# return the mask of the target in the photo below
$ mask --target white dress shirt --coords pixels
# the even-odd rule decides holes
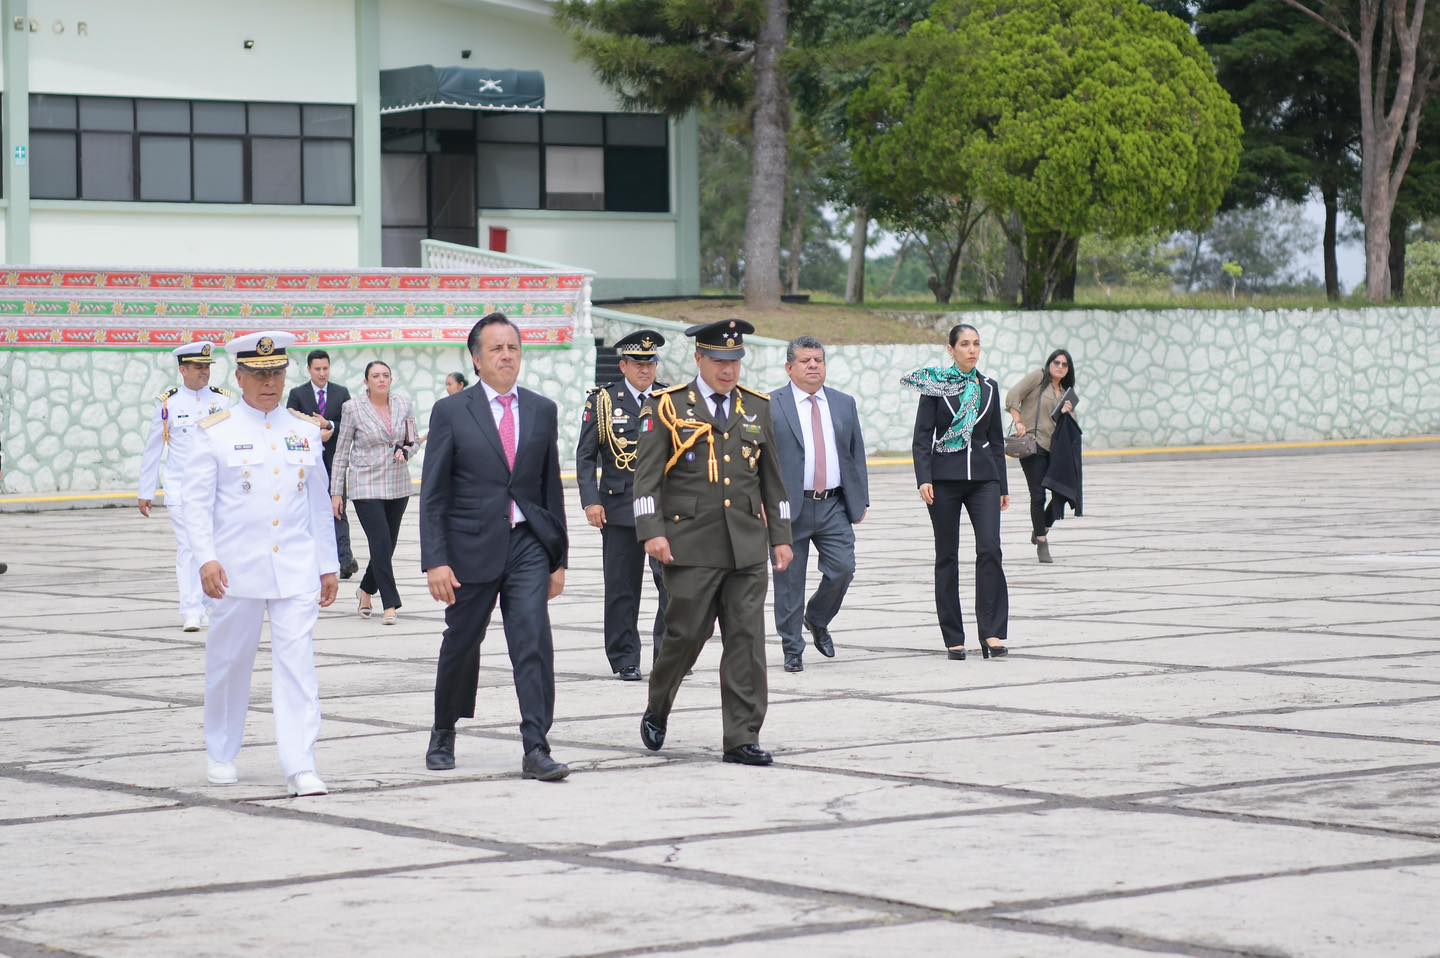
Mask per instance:
[[[711,417],[715,417],[715,405],[712,397],[720,391],[704,380],[703,376],[698,376],[697,380],[701,388],[701,399],[706,410]],[[727,393],[724,405],[724,417],[719,417],[719,421],[727,421],[734,414],[733,401],[733,386],[731,391]]]
[[[498,399],[503,395],[514,397],[510,405],[512,419],[515,432],[516,451],[518,455],[520,432],[520,413],[517,388],[513,386],[507,394],[500,394],[481,379],[481,384],[487,398],[497,432],[500,432],[501,421],[505,411],[504,406]],[[519,507],[512,499],[511,506],[511,526],[527,521]]]
[[[200,422],[211,414],[231,407],[236,399],[209,386],[196,390],[190,390],[181,386],[176,392],[158,403],[152,416],[150,430],[142,457],[138,499],[153,500],[159,483],[162,456],[166,442],[165,436],[167,422],[169,451],[165,466],[167,505],[178,508],[182,500],[186,467],[193,454]]]
[[[626,379],[624,383],[626,387],[639,407],[644,407],[644,401],[642,397],[642,393],[638,390]],[[648,392],[643,395],[648,396]]]
[[[824,491],[815,485],[815,468],[816,462],[811,395],[792,382],[791,386],[801,428],[805,456],[804,471],[804,491]],[[822,386],[813,396],[818,402],[825,446],[826,488],[835,488],[841,485],[839,459],[834,427],[828,398]]]
[[[320,430],[305,416],[282,406],[266,414],[241,400],[233,406],[227,418],[199,431],[194,457],[186,472],[184,519],[197,565],[218,560],[229,578],[227,594],[242,598],[283,598],[317,593],[321,574],[338,573],[338,556]]]

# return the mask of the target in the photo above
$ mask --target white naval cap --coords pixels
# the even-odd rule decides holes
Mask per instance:
[[[287,350],[293,346],[298,338],[296,334],[283,331],[266,330],[252,333],[232,339],[225,347],[239,365],[253,369],[279,368],[288,365]]]
[[[187,364],[208,365],[214,362],[214,351],[219,345],[206,341],[197,341],[184,344],[172,350],[172,354],[180,364]]]

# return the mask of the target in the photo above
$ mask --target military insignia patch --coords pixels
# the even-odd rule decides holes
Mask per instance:
[[[648,417],[643,419],[640,424],[640,431],[646,433],[653,431],[654,427],[653,419]]]
[[[294,452],[310,452],[310,445],[308,439],[293,432],[285,437],[285,444],[287,451]]]

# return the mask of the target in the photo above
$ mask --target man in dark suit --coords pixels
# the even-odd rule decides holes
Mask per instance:
[[[641,411],[653,389],[665,386],[656,382],[657,350],[664,345],[664,338],[652,330],[640,330],[615,341],[622,379],[595,388],[587,398],[576,453],[576,469],[581,501],[589,524],[601,531],[604,580],[604,643],[612,672],[624,681],[641,681],[640,661],[641,645],[637,626],[646,555],[642,544],[635,538],[633,506],[633,484]],[[652,661],[658,654],[663,635],[667,599],[660,565],[653,557],[648,562],[660,598],[652,631]]]
[[[345,386],[330,383],[330,358],[324,350],[311,350],[307,358],[308,382],[295,387],[290,391],[286,405],[315,419],[321,430],[323,445],[323,461],[327,475],[331,475],[344,403],[351,398]],[[359,569],[352,553],[348,520],[343,509],[335,520],[335,530],[341,578],[348,579]]]
[[[855,571],[854,526],[864,519],[869,500],[865,447],[856,404],[851,396],[825,386],[826,369],[824,345],[814,337],[802,336],[788,344],[786,369],[792,383],[771,393],[778,455],[791,509],[794,560],[787,568],[774,570],[776,630],[781,634],[786,672],[803,672],[801,627],[810,631],[816,650],[828,658],[836,654],[828,627],[839,610]],[[816,547],[821,580],[814,594],[805,602],[807,555],[812,542]]]
[[[456,719],[475,716],[480,646],[498,597],[520,706],[524,777],[556,782],[570,773],[568,767],[551,758],[547,736],[552,723],[555,697],[553,647],[547,602],[563,592],[568,546],[559,460],[556,404],[539,394],[516,386],[521,364],[520,331],[503,313],[491,313],[474,325],[467,343],[479,380],[475,386],[440,400],[432,407],[422,478],[420,513],[422,562],[432,597],[445,603],[445,628],[437,666],[434,723],[426,756],[427,769],[453,769]]]

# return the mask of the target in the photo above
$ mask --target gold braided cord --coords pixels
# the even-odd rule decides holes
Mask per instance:
[[[670,396],[667,392],[661,395],[657,405],[657,417],[670,433],[674,452],[663,470],[667,475],[684,454],[693,448],[702,437],[708,440],[708,477],[711,484],[719,483],[719,471],[715,453],[714,427],[706,421],[680,418]],[[681,438],[681,429],[688,429],[692,431],[688,438]]]
[[[638,442],[616,434],[613,428],[613,402],[607,389],[598,390],[597,414],[600,420],[599,426],[601,442],[611,449],[616,468],[634,472],[638,451]]]

